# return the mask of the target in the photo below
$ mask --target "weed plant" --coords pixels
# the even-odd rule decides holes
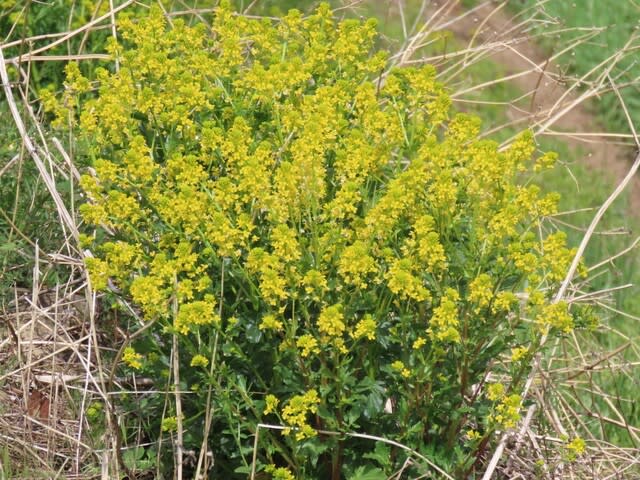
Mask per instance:
[[[175,20],[170,29],[158,9],[145,18],[121,22],[122,42],[109,44],[119,70],[97,72],[98,96],[73,63],[68,65],[65,97],[82,99],[77,113],[81,150],[91,158],[95,171],[81,180],[90,202],[81,207],[84,219],[98,229],[83,241],[96,255],[85,260],[93,287],[110,295],[115,289],[140,308],[138,318],[127,320],[130,341],[117,352],[126,367],[169,382],[176,391],[171,402],[145,408],[150,419],[147,436],[168,435],[189,451],[208,443],[218,475],[264,470],[279,478],[336,478],[361,468],[389,475],[406,461],[405,454],[389,451],[385,461],[363,461],[374,447],[340,437],[358,430],[406,444],[460,476],[470,473],[497,431],[516,427],[522,406],[519,392],[542,337],[564,335],[585,324],[580,306],[552,300],[576,252],[566,247],[564,234],[551,229],[546,217],[556,212],[557,194],[542,195],[535,183],[515,181],[554,166],[556,155],[547,153],[533,160],[533,138],[525,131],[504,153],[495,141],[478,140],[479,120],[463,114],[450,117],[449,100],[432,67],[385,69],[385,52],[374,53],[375,23],[349,19],[336,24],[327,5],[305,19],[295,10],[274,24],[235,16],[225,7],[217,8],[211,35]],[[250,455],[258,423],[283,424],[282,432],[264,434],[255,460]],[[67,120],[76,101],[50,105],[51,113]],[[205,468],[203,454],[195,469]],[[172,468],[184,467],[179,457]]]

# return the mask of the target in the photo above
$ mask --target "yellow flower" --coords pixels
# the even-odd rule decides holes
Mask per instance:
[[[317,354],[321,352],[318,346],[318,342],[313,336],[309,334],[305,334],[298,338],[296,342],[296,346],[301,350],[300,356],[307,358],[311,353]]]
[[[366,314],[363,319],[359,321],[354,332],[351,335],[355,340],[365,337],[370,340],[375,340],[375,336],[376,330],[377,325],[373,317],[369,314]]]
[[[474,441],[479,439],[483,437],[482,436],[478,431],[471,429],[466,432],[466,438],[470,441]]]
[[[522,400],[519,394],[506,395],[504,385],[500,383],[494,383],[487,386],[487,398],[494,403],[488,418],[491,423],[495,424],[496,428],[509,429],[515,427],[520,418],[520,411]]]
[[[504,394],[504,385],[500,383],[495,383],[487,385],[487,398],[492,401],[495,401],[501,398]]]
[[[258,328],[261,330],[270,330],[278,332],[283,330],[283,323],[279,320],[273,314],[269,314],[264,316],[261,323]]]
[[[104,290],[108,287],[109,271],[110,271],[108,263],[98,258],[90,257],[86,257],[84,261],[91,281],[91,287],[97,291]]]
[[[138,353],[131,347],[126,347],[123,352],[122,361],[130,367],[137,370],[142,368],[142,355]]]
[[[568,311],[568,305],[564,300],[556,303],[545,306],[536,318],[536,322],[542,332],[547,332],[549,328],[554,328],[567,333],[571,332],[574,326],[574,322],[573,318]]]
[[[531,307],[539,306],[543,306],[545,303],[545,298],[544,293],[539,290],[535,290],[533,291],[529,290],[528,303]]]
[[[419,270],[418,265],[414,264],[408,257],[403,259],[398,259],[394,261],[385,277],[387,280],[387,284],[390,290],[401,298],[408,298],[421,302],[431,299],[431,293],[424,287],[423,283],[419,277],[415,276],[413,272]]]
[[[571,442],[568,442],[565,446],[566,455],[568,461],[574,461],[586,451],[586,443],[583,439],[579,437],[575,437]]]
[[[546,276],[549,281],[554,282],[562,281],[566,275],[568,269],[576,254],[576,249],[568,249],[566,246],[566,234],[563,232],[555,232],[544,239],[541,251],[543,268],[546,270]]]
[[[489,417],[490,422],[495,423],[498,428],[509,429],[514,428],[520,419],[520,411],[522,399],[519,394],[514,394],[503,397],[499,403],[494,408]]]
[[[130,270],[140,266],[140,258],[142,254],[140,246],[121,241],[115,242],[107,242],[100,247],[105,256],[105,260],[109,267],[110,275],[123,279],[129,275]]]
[[[404,363],[400,360],[396,360],[391,364],[391,368],[396,371],[399,372],[402,377],[407,378],[409,377],[411,373],[409,369],[405,367]]]
[[[455,210],[458,192],[458,187],[457,183],[449,172],[442,172],[430,186],[428,192],[430,201],[435,208],[440,211],[447,214],[452,214]]]
[[[273,464],[265,466],[265,472],[271,475],[271,480],[295,480],[295,477],[288,468],[284,467],[277,467]]]
[[[279,401],[274,395],[270,394],[268,394],[265,398],[265,407],[263,413],[265,415],[275,412]]]
[[[414,229],[413,240],[416,246],[416,254],[421,263],[428,266],[427,271],[431,272],[435,272],[446,267],[447,260],[444,248],[440,242],[438,233],[434,231],[434,220],[429,214],[418,218],[414,225]],[[412,245],[408,241],[408,245]]]
[[[342,304],[337,304],[325,308],[320,314],[317,321],[318,328],[320,332],[331,337],[338,337],[342,335],[345,330],[344,316],[342,312]]]
[[[125,171],[133,181],[142,183],[151,182],[158,170],[158,168],[151,155],[151,150],[147,145],[143,136],[139,135],[134,135],[130,142],[129,149],[125,154],[123,160],[123,166]]]
[[[167,313],[168,292],[162,279],[154,275],[138,276],[132,281],[129,289],[135,303],[141,306],[144,312],[147,317],[153,317],[157,315]]]
[[[426,339],[422,337],[418,337],[414,342],[412,346],[412,347],[414,350],[418,350],[422,348],[426,343]]]
[[[175,328],[181,333],[184,334],[190,333],[191,327],[198,325],[213,325],[218,326],[221,320],[216,312],[216,304],[213,295],[206,295],[204,300],[195,301],[180,305],[177,316],[174,323]]]
[[[338,271],[348,285],[352,285],[363,290],[368,285],[367,278],[370,274],[375,272],[377,268],[375,261],[370,255],[368,246],[363,241],[357,241],[352,245],[348,246],[343,252],[339,261]]]
[[[114,163],[110,161],[103,159],[97,159],[94,164],[95,171],[97,176],[101,182],[116,182],[120,174],[120,170],[118,166]]]
[[[511,349],[512,354],[511,356],[511,360],[515,362],[519,361],[527,355],[529,351],[529,347],[517,347]]]
[[[498,293],[495,298],[494,302],[491,309],[494,314],[498,312],[505,311],[509,311],[512,305],[517,304],[517,297],[512,292],[504,291]]]
[[[536,146],[533,134],[531,130],[527,130],[519,134],[506,152],[506,156],[513,165],[520,165],[531,158],[531,157],[535,151]]]
[[[337,351],[343,354],[347,354],[349,351],[346,346],[344,339],[340,337],[341,338],[333,338],[332,340],[332,344],[336,347]]]
[[[105,204],[111,222],[118,222],[125,225],[128,224],[135,224],[143,217],[144,213],[137,199],[120,191],[114,190],[108,191],[108,203]]]
[[[327,290],[328,286],[326,278],[320,271],[313,269],[307,272],[304,276],[302,280],[302,284],[304,285],[306,294],[312,295],[312,297],[315,301],[319,301],[323,293]]]
[[[284,224],[280,224],[273,229],[270,237],[274,252],[274,255],[285,262],[290,262],[298,260],[300,257],[300,248],[297,241],[295,231]]]
[[[493,296],[493,286],[491,278],[488,274],[484,273],[476,277],[470,284],[469,289],[469,301],[476,304],[474,311],[476,313],[480,313],[481,309],[489,305]]]
[[[280,301],[286,299],[288,295],[287,290],[287,282],[284,276],[283,265],[276,256],[268,253],[261,248],[254,248],[249,253],[245,266],[249,272],[260,274],[260,291],[263,298],[271,305],[275,305]]]
[[[427,332],[432,341],[447,342],[451,342],[456,343],[460,342],[460,334],[458,330],[459,321],[458,316],[458,309],[456,303],[459,299],[459,295],[457,291],[447,287],[445,294],[442,298],[439,306],[434,309]]]
[[[166,417],[162,419],[161,426],[162,431],[165,432],[172,432],[176,430],[177,428],[177,417],[175,416],[169,416],[171,417]]]
[[[209,362],[208,358],[200,354],[196,354],[198,355],[193,356],[190,363],[190,366],[197,367],[207,367],[209,363]]]
[[[534,166],[534,171],[537,172],[544,170],[553,168],[558,160],[558,154],[555,152],[548,152],[538,158]]]
[[[317,413],[318,407],[320,401],[316,389],[311,389],[304,394],[295,396],[290,399],[282,410],[282,418],[290,428],[282,432],[287,435],[292,427],[297,428],[296,437],[298,441],[314,436],[316,433],[306,421],[307,413]]]

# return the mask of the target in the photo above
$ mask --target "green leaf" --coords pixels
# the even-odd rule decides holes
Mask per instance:
[[[0,243],[0,252],[12,252],[16,250],[17,250],[18,245],[16,243],[12,242],[3,242],[5,243]]]
[[[362,458],[370,459],[375,461],[382,467],[387,467],[391,465],[390,458],[390,446],[382,442],[378,442],[375,447],[374,452],[365,453]]]
[[[315,467],[317,464],[319,457],[329,449],[332,446],[326,442],[321,442],[314,438],[311,440],[306,442],[301,449],[301,453],[305,455],[306,459]]]
[[[146,450],[142,447],[136,447],[134,448],[125,450],[123,454],[123,459],[126,465],[132,468],[140,468],[140,462],[144,456]]]
[[[256,325],[252,324],[248,325],[245,333],[246,338],[250,343],[254,343],[255,344],[259,343],[262,337],[262,332]]]
[[[383,411],[385,400],[383,396],[380,391],[373,391],[367,398],[365,407],[363,413],[365,417],[369,419],[374,417],[378,415]]]
[[[376,467],[371,467],[359,466],[355,471],[347,480],[386,480],[387,476],[382,470]]]

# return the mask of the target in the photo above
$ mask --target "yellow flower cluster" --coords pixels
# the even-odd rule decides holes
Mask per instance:
[[[478,276],[470,283],[469,288],[468,300],[476,305],[474,309],[474,313],[480,313],[481,310],[489,305],[493,297],[493,287],[491,278],[488,274],[484,273]]]
[[[431,215],[424,215],[417,218],[413,227],[413,233],[403,248],[406,255],[410,252],[415,252],[415,256],[421,265],[426,266],[427,271],[434,273],[446,267],[447,260],[444,248],[440,241],[438,233],[434,230],[435,226],[435,221]]]
[[[412,346],[413,349],[416,350],[420,350],[425,344],[426,346],[427,341],[424,337],[420,336],[414,342]]]
[[[500,312],[509,311],[513,305],[517,303],[517,298],[513,292],[507,291],[501,291],[496,295],[491,309],[493,314]]]
[[[318,330],[329,337],[340,337],[344,332],[346,327],[344,321],[343,308],[341,304],[337,304],[325,308],[320,314],[317,321]]]
[[[504,396],[504,385],[501,383],[492,383],[487,386],[487,397],[490,401],[495,402]]]
[[[347,284],[352,285],[358,288],[362,289],[366,288],[368,284],[367,279],[368,275],[376,272],[377,268],[376,262],[370,254],[368,246],[363,241],[358,241],[344,249],[339,262],[339,272],[342,276]]]
[[[142,368],[142,355],[136,352],[134,348],[130,347],[126,347],[123,352],[122,361],[130,367],[136,369]]]
[[[312,269],[306,272],[302,280],[302,284],[304,285],[305,292],[310,295],[314,301],[320,301],[322,295],[328,288],[326,277],[322,273],[314,269]]]
[[[558,159],[558,154],[555,152],[548,152],[538,158],[534,166],[534,171],[538,172],[544,170],[549,169],[554,167]]]
[[[298,395],[291,398],[287,403],[282,410],[282,417],[288,426],[283,432],[284,435],[289,435],[292,429],[296,430],[295,438],[299,441],[315,436],[316,432],[307,422],[307,415],[310,413],[317,413],[320,402],[316,389],[311,389],[303,395]]]
[[[391,364],[391,368],[396,371],[400,373],[400,375],[404,378],[408,378],[411,374],[410,370],[408,369],[402,361],[398,360],[396,360]]]
[[[287,288],[287,281],[284,275],[284,266],[277,256],[267,253],[263,248],[255,248],[250,251],[245,265],[248,271],[259,275],[260,283],[260,289],[263,299],[271,305],[275,305],[284,300],[288,297]]]
[[[318,342],[312,335],[308,334],[304,334],[299,337],[296,341],[296,346],[301,350],[300,355],[305,358],[312,354],[312,353],[317,354],[321,352],[318,346]]]
[[[366,314],[363,319],[359,321],[356,325],[355,331],[351,333],[352,338],[357,340],[361,338],[365,337],[369,340],[375,340],[376,331],[377,325],[375,320],[371,314]]]
[[[131,296],[136,303],[141,306],[146,317],[151,318],[155,317],[159,315],[166,314],[168,307],[169,291],[162,279],[156,276],[140,276],[135,278],[131,283],[129,289]]]
[[[536,322],[539,328],[543,332],[548,332],[550,328],[553,328],[568,333],[574,328],[574,322],[573,318],[569,312],[567,303],[563,301],[544,306],[536,318]]]
[[[414,263],[410,258],[396,259],[391,266],[386,276],[388,286],[390,290],[401,298],[408,298],[420,302],[431,299],[431,294],[425,287],[421,278],[417,276],[418,264]]]
[[[109,265],[106,261],[93,257],[86,257],[84,263],[91,282],[91,287],[95,290],[103,290],[107,288],[110,275]]]
[[[259,326],[259,330],[270,330],[278,332],[283,330],[283,325],[282,321],[278,320],[274,314],[270,314],[264,316],[260,325]]]
[[[470,441],[476,441],[483,437],[482,436],[478,431],[471,429],[466,432],[465,437]]]
[[[293,11],[276,26],[235,15],[224,4],[215,12],[213,40],[202,28],[192,28],[177,20],[169,29],[160,9],[152,8],[148,19],[121,22],[123,45],[111,44],[111,52],[121,61],[119,72],[97,71],[98,96],[82,104],[80,128],[92,140],[96,154],[95,177],[84,176],[83,185],[91,202],[81,208],[86,221],[115,228],[143,243],[154,241],[158,222],[170,229],[174,238],[207,244],[217,258],[235,258],[257,279],[263,302],[276,307],[300,297],[300,289],[318,303],[330,286],[325,273],[338,270],[343,286],[363,290],[383,283],[398,299],[429,303],[434,295],[433,276],[440,276],[448,268],[447,231],[467,207],[478,231],[497,246],[507,237],[517,240],[518,226],[526,214],[550,213],[535,188],[515,188],[510,183],[535,151],[532,135],[525,132],[506,152],[498,152],[496,143],[475,141],[480,126],[476,118],[460,114],[449,122],[443,141],[438,141],[433,130],[446,122],[450,100],[431,66],[391,70],[381,86],[369,76],[384,65],[383,55],[370,56],[375,30],[373,24],[354,20],[335,24],[326,5],[307,18]],[[174,287],[172,278],[138,275],[131,285],[136,302],[152,315],[161,312]],[[525,247],[514,258],[515,263],[534,272],[541,268],[554,282],[566,261],[538,262],[541,256],[563,255],[554,248],[559,240],[552,236],[541,251]],[[434,310],[432,338],[456,342],[455,322],[444,325],[446,301]],[[118,277],[99,259],[87,262],[95,284],[103,289],[108,277]],[[69,91],[79,95],[90,86],[74,66],[67,68]],[[183,301],[191,301],[198,298],[197,278],[178,278]],[[414,143],[421,148],[408,162],[389,162]],[[247,110],[264,109],[259,122],[228,107],[234,103]],[[473,292],[470,300],[482,309],[489,300],[487,289]],[[158,150],[144,130],[174,139]],[[401,255],[388,248],[401,230]],[[137,268],[145,272],[145,262],[139,258],[123,270]],[[302,258],[313,259],[313,268],[301,267]],[[551,157],[539,161],[550,166]],[[197,258],[197,265],[211,260]]]
[[[61,99],[55,96],[51,88],[44,88],[39,92],[45,112],[52,114],[54,118],[51,124],[53,128],[64,129],[76,124],[74,107],[76,104],[75,100],[79,94],[85,93],[91,90],[91,85],[88,79],[84,77],[81,73],[77,62],[69,62],[65,67],[64,71],[66,78],[64,85],[64,91]]]
[[[520,419],[520,412],[522,400],[519,394],[506,395],[504,385],[500,383],[494,383],[487,386],[487,397],[493,404],[489,418],[490,423],[496,427],[494,428],[507,429],[514,428]]]
[[[586,442],[581,437],[576,437],[573,439],[564,446],[565,450],[566,457],[568,461],[574,461],[586,451]]]
[[[200,301],[195,301],[187,303],[183,303],[180,307],[176,317],[174,325],[177,331],[183,334],[187,334],[194,326],[205,325],[210,325],[219,326],[220,322],[220,318],[216,312],[216,302],[212,295],[205,295],[205,299]]]
[[[176,430],[177,430],[178,421],[176,416],[170,416],[162,419],[161,426],[162,431],[165,432],[172,432]]]
[[[542,244],[541,258],[546,271],[547,279],[552,282],[558,282],[564,280],[568,269],[576,254],[576,249],[568,249],[566,246],[566,234],[563,232],[556,232],[546,237]]]
[[[279,258],[283,262],[288,263],[293,262],[299,259],[301,255],[295,232],[289,227],[283,224],[279,224],[272,230],[270,238],[273,247],[274,255]]]
[[[529,351],[529,347],[517,347],[511,349],[511,360],[515,362],[519,361],[524,358],[525,358]]]
[[[513,395],[504,396],[497,405],[494,406],[494,410],[488,419],[493,423],[499,428],[506,429],[510,429],[515,427],[520,419],[520,412],[522,400],[519,394],[511,394]]]
[[[279,401],[277,397],[271,394],[268,394],[265,398],[265,407],[263,412],[264,416],[275,412],[277,407],[279,403]]]
[[[273,464],[270,464],[265,467],[265,472],[271,475],[272,480],[295,480],[295,477],[291,471],[286,467],[277,467]]]
[[[197,354],[192,357],[190,364],[190,366],[197,367],[207,367],[209,363],[209,359],[201,354]]]
[[[434,309],[433,315],[430,320],[427,332],[433,342],[452,343],[460,342],[460,333],[458,329],[459,323],[459,316],[457,302],[460,299],[459,294],[456,290],[449,288],[445,291],[445,295],[441,298],[440,305]]]

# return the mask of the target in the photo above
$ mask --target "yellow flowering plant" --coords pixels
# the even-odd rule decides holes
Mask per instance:
[[[283,434],[262,435],[256,468],[279,478],[334,478],[361,466],[374,446],[317,431],[360,432],[391,438],[425,454],[435,453],[445,466],[461,475],[470,472],[495,432],[516,426],[522,402],[518,393],[542,335],[563,335],[576,325],[569,303],[551,301],[575,252],[545,219],[556,211],[557,194],[543,195],[531,180],[539,169],[552,166],[553,154],[536,161],[533,135],[524,131],[508,149],[500,150],[496,142],[478,139],[479,120],[449,111],[451,101],[432,66],[387,69],[387,53],[375,51],[376,31],[373,20],[335,20],[327,4],[305,18],[295,9],[279,20],[260,20],[237,15],[223,1],[207,27],[167,19],[154,7],[147,16],[120,21],[120,42],[108,47],[119,68],[97,70],[93,91],[76,90],[80,149],[94,167],[81,178],[86,200],[81,208],[93,257],[85,262],[93,288],[134,302],[143,323],[129,323],[130,330],[145,329],[122,359],[124,368],[139,369],[161,380],[178,347],[180,379],[193,393],[181,398],[181,415],[170,405],[163,421],[159,411],[149,411],[149,436],[184,428],[183,449],[196,449],[206,441],[214,457],[212,476],[247,471],[258,422],[281,424]],[[390,475],[407,457],[398,450],[385,465]],[[487,375],[510,380],[487,391]],[[216,428],[205,427],[208,408]],[[81,81],[79,72],[70,67],[76,83]]]

